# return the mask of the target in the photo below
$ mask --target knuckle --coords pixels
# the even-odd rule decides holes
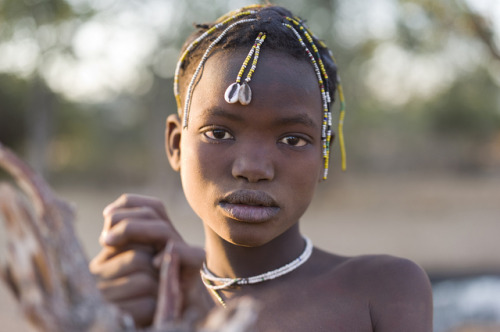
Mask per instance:
[[[118,199],[119,201],[123,202],[127,202],[131,194],[127,193],[123,193],[123,195],[122,193]]]
[[[100,270],[100,264],[97,263],[95,259],[94,259],[90,261],[89,266],[89,271],[94,275],[98,275]]]
[[[109,258],[110,253],[107,250],[103,249],[90,261],[88,266],[91,273],[96,274],[100,273],[102,271],[103,265]]]
[[[120,195],[120,196],[117,200],[120,206],[125,207],[123,206],[128,206],[128,205],[131,201],[133,198],[134,194],[128,193],[124,193]]]

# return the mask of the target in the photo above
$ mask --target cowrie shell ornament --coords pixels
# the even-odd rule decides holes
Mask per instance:
[[[238,94],[238,99],[241,105],[247,105],[251,102],[252,96],[252,92],[250,86],[245,81],[240,87]]]
[[[232,104],[238,102],[242,105],[246,105],[250,104],[252,97],[252,92],[250,86],[246,82],[242,84],[236,82],[233,83],[226,89],[224,97],[226,102]]]
[[[241,87],[239,83],[235,82],[236,83],[233,83],[226,89],[224,97],[226,102],[232,104],[238,102],[239,98],[240,87]]]

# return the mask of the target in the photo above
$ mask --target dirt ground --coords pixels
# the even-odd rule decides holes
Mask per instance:
[[[311,238],[316,246],[341,254],[352,255],[371,253],[385,253],[410,258],[425,268],[431,276],[451,276],[462,274],[500,273],[500,176],[459,176],[446,174],[420,175],[366,175],[348,174],[334,174],[327,185],[321,185],[317,196],[301,222],[303,232]],[[97,241],[102,223],[101,210],[124,190],[161,197],[166,203],[169,215],[189,243],[202,245],[203,239],[200,222],[188,206],[178,186],[178,182],[174,185],[163,187],[119,188],[57,187],[56,191],[60,196],[74,203],[78,212],[77,231],[90,258],[100,250]],[[0,332],[21,331],[30,331],[26,324],[20,321],[19,311],[5,288],[0,286]],[[4,241],[5,234],[0,234],[0,240]]]

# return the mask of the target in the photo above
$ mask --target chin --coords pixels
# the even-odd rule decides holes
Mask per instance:
[[[234,245],[242,247],[259,247],[268,243],[281,234],[273,232],[266,227],[258,227],[263,225],[253,225],[249,227],[243,227],[236,229],[232,229],[228,230],[223,234],[219,234],[224,240]]]
[[[236,246],[252,248],[250,247],[258,247],[266,244],[269,240],[265,238],[261,235],[256,234],[254,235],[248,233],[244,234],[233,234],[236,232],[232,232],[232,233],[221,237],[226,241]]]

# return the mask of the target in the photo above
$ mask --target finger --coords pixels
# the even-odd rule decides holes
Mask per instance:
[[[112,257],[111,259],[99,262],[91,262],[90,270],[93,274],[98,276],[101,281],[114,279],[129,275],[136,273],[146,273],[151,275],[152,277],[157,278],[158,272],[152,263],[152,255],[141,250],[127,250],[129,251],[122,252]]]
[[[160,215],[152,207],[146,206],[139,206],[141,207],[121,208],[114,209],[104,215],[104,223],[103,232],[107,231],[115,225],[122,220],[127,218],[142,219],[161,219]]]
[[[112,246],[104,245],[101,250],[91,261],[89,265],[91,267],[94,265],[99,265],[106,261],[111,259],[115,256],[126,251],[131,250],[141,250],[148,254],[152,255],[156,252],[153,250],[151,250],[151,246],[130,244],[128,245],[117,247]]]
[[[173,252],[173,242],[169,242],[165,249],[160,274],[159,296],[157,309],[155,314],[154,325],[157,330],[161,329],[164,325],[174,321],[179,318],[182,305],[183,297],[180,287],[179,273],[180,267],[179,257]]]
[[[115,210],[119,208],[128,208],[148,206],[155,210],[158,215],[163,219],[168,220],[168,217],[165,210],[163,203],[158,199],[153,197],[141,195],[133,194],[127,194],[122,194],[119,198],[110,204],[104,209],[103,214],[105,216]]]
[[[98,269],[100,265],[104,263],[106,261],[112,258],[116,255],[122,252],[124,250],[109,246],[106,246],[101,249],[101,251],[90,261],[89,266],[90,271],[94,274],[98,273]]]
[[[135,324],[139,327],[143,327],[150,326],[152,323],[155,310],[156,306],[156,297],[150,296],[142,298],[124,301],[119,302],[115,304],[123,311],[129,314],[134,318]]]
[[[131,275],[111,280],[107,280],[99,281],[97,285],[105,299],[111,302],[115,302],[136,299],[149,296],[156,296],[158,291],[158,281],[150,275],[146,273],[138,273]]]
[[[141,219],[156,220],[160,220],[165,223],[171,223],[166,220],[162,220],[155,210],[147,206],[142,207],[130,208],[121,208],[114,210],[106,215],[104,219],[104,226],[99,238],[99,243],[103,246],[107,245],[106,241],[106,237],[110,229],[119,223],[125,221],[129,219]]]
[[[214,307],[214,302],[200,279],[199,270],[205,258],[205,253],[203,249],[191,246],[183,242],[168,242],[166,248],[154,258],[161,263],[159,296],[157,304],[157,309],[155,313],[155,326],[162,326],[162,323],[167,323],[180,315],[191,321],[198,321],[205,317],[209,310]]]
[[[164,247],[168,240],[177,241],[181,241],[181,237],[173,227],[171,224],[163,222],[162,220],[126,219],[116,225],[111,229],[107,233],[104,237],[104,241],[105,245],[118,247],[132,243],[137,244],[151,245],[158,249],[158,250]]]
[[[205,259],[205,253],[203,249],[183,243],[171,242],[165,248],[165,254],[161,268],[160,290],[159,294],[165,294],[161,287],[166,283],[171,287],[179,287],[181,294],[180,298],[182,307],[181,311],[185,318],[190,317],[189,320],[194,322],[203,319],[212,307],[214,307],[214,303],[209,293],[203,284],[200,277],[200,269]],[[173,263],[177,264],[178,283],[172,283],[163,276],[163,270]],[[158,309],[161,307],[158,301],[156,316],[158,314]]]

